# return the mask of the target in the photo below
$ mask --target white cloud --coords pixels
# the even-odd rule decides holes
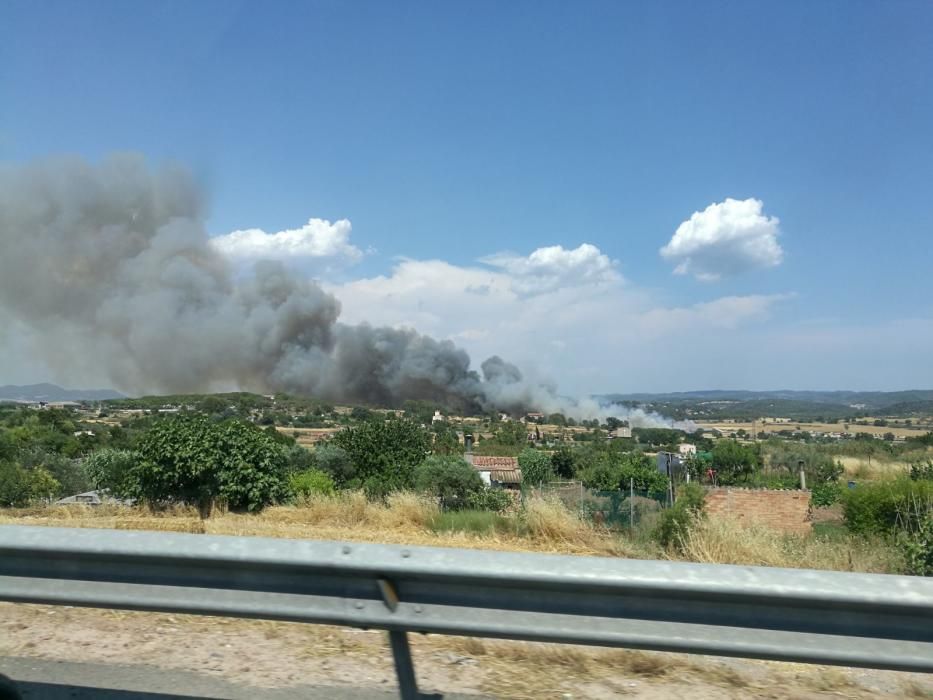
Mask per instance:
[[[570,251],[559,245],[539,248],[526,257],[510,253],[499,253],[482,258],[479,262],[500,269],[511,276],[513,288],[520,293],[532,294],[550,291],[560,287],[617,282],[622,280],[615,268],[617,264],[593,245],[585,243]]]
[[[779,219],[762,214],[763,202],[757,199],[738,200],[727,198],[724,202],[711,204],[703,212],[694,212],[690,219],[681,223],[669,243],[659,251],[663,257],[677,264],[674,274],[692,274],[699,280],[710,281],[740,273],[752,268],[773,267],[779,265],[783,258],[783,251],[777,239],[779,232]]]
[[[726,369],[749,351],[749,344],[735,340],[768,319],[774,307],[788,297],[781,295],[730,296],[683,306],[663,304],[648,291],[626,283],[596,246],[582,246],[588,260],[606,259],[606,264],[590,263],[589,272],[566,273],[566,266],[531,262],[542,256],[498,255],[496,269],[479,266],[457,266],[441,260],[400,260],[389,274],[327,286],[342,302],[342,320],[413,328],[440,338],[449,338],[469,351],[475,366],[491,354],[499,354],[523,368],[557,380],[561,391],[614,391],[656,385],[677,387],[676,381],[702,382],[707,366]],[[555,256],[563,262],[572,250]]]
[[[270,233],[257,228],[234,231],[228,234],[214,237],[210,242],[215,249],[231,259],[241,261],[266,260],[327,259],[329,264],[348,264],[358,261],[364,253],[349,242],[352,226],[349,220],[343,219],[333,222],[312,217],[303,227]]]

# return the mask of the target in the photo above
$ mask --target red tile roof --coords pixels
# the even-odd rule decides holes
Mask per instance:
[[[472,455],[472,465],[479,469],[502,469],[509,470],[518,468],[518,462],[516,457],[496,456],[492,456]]]

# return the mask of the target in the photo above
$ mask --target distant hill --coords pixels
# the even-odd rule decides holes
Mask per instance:
[[[125,397],[118,392],[106,389],[66,389],[50,383],[42,383],[30,385],[8,385],[0,386],[0,401],[12,401],[29,402],[44,401],[49,402],[72,401],[96,401],[123,398]]]
[[[849,406],[856,404],[864,404],[869,408],[881,408],[901,403],[933,401],[933,390],[912,390],[885,392],[772,390],[768,391],[724,390],[661,393],[606,394],[595,397],[608,402],[636,401],[640,402],[709,401],[766,401],[781,400]]]
[[[933,390],[913,390],[886,392],[776,390],[772,391],[722,390],[690,391],[691,392],[614,394],[598,395],[593,398],[605,404],[613,403],[642,406],[673,417],[716,418],[750,418],[766,416],[780,416],[798,419],[831,418],[843,418],[861,415],[909,416],[916,415],[930,415],[933,408]]]

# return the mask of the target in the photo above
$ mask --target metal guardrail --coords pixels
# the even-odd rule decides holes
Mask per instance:
[[[403,699],[419,697],[406,633],[433,633],[581,644],[929,672],[933,672],[933,579],[899,576],[421,547],[167,533],[14,526],[0,526],[0,600],[331,624],[388,630]]]

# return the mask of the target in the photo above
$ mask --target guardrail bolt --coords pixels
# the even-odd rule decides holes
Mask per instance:
[[[414,608],[415,613],[419,613],[423,612],[423,607],[420,605],[416,605]]]
[[[411,556],[411,552],[408,550],[403,550],[401,554],[402,557],[404,558],[408,558]]]
[[[343,554],[350,554],[351,550],[351,547],[349,546],[343,546],[342,551]]]
[[[361,601],[357,601],[355,604],[355,608],[359,609],[363,609],[364,607],[364,603]]]

